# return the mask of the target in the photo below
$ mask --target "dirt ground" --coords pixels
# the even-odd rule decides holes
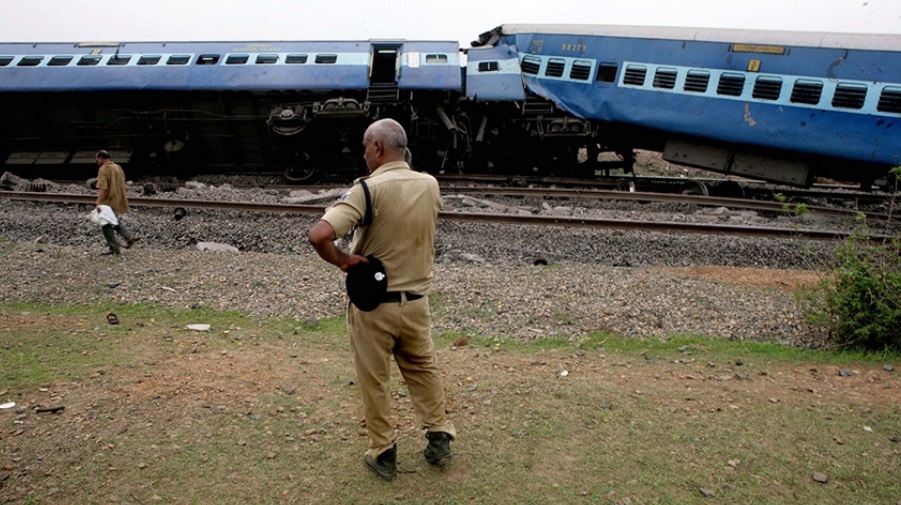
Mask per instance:
[[[228,346],[205,345],[205,338],[180,329],[158,328],[145,321],[134,330],[144,337],[127,342],[134,359],[130,366],[96,367],[85,380],[59,380],[31,391],[12,391],[0,385],[0,403],[12,399],[18,404],[14,411],[0,411],[0,457],[0,502],[27,503],[30,495],[46,496],[49,503],[92,502],[103,495],[64,495],[71,492],[64,482],[90,464],[107,465],[102,478],[112,479],[114,485],[123,466],[154,464],[113,457],[126,432],[154,444],[173,438],[174,427],[193,433],[179,437],[208,437],[204,418],[220,410],[248,416],[258,412],[262,396],[289,391],[291,404],[326,402],[330,404],[293,435],[305,443],[325,443],[351,439],[362,449],[365,439],[359,403],[354,390],[344,386],[354,377],[350,352],[328,344],[297,347],[288,340],[255,334],[248,329],[230,329]],[[797,407],[854,405],[868,410],[901,404],[901,383],[898,373],[877,366],[851,367],[851,376],[843,376],[838,366],[745,363],[744,368],[719,364],[714,368],[702,360],[686,366],[668,358],[650,361],[642,356],[604,356],[576,357],[569,351],[547,351],[536,357],[457,342],[437,351],[446,382],[450,415],[475,423],[490,423],[492,406],[479,397],[468,395],[475,385],[488,385],[500,391],[527,382],[555,379],[563,369],[578,374],[587,381],[658,397],[662,406],[675,395],[691,394],[699,410],[726,408],[732,398]],[[818,281],[815,273],[732,268],[666,269],[677,274],[768,288],[789,290]],[[16,345],[2,336],[12,328],[66,328],[71,335],[90,334],[99,325],[96,321],[36,313],[0,314],[0,341],[9,350]],[[396,396],[394,402],[402,406],[395,420],[396,427],[408,436],[418,431],[406,396]],[[37,414],[35,408],[65,405],[65,410],[56,414]],[[88,451],[69,447],[73,440],[90,442]],[[722,379],[733,374],[746,374],[746,380]],[[160,496],[152,495],[139,502],[161,502]],[[280,449],[271,449],[268,458],[278,459]],[[330,433],[321,431],[320,426],[334,426]],[[729,380],[728,393],[724,393],[723,380]]]
[[[736,284],[759,288],[769,288],[783,291],[792,292],[803,286],[811,287],[817,284],[821,279],[823,274],[817,272],[805,270],[780,270],[713,266],[703,267],[668,268],[662,270],[674,275]]]

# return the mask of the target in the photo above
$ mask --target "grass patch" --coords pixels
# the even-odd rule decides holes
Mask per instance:
[[[901,496],[901,380],[883,367],[900,356],[807,351],[771,344],[690,336],[637,340],[593,333],[578,341],[548,338],[524,343],[494,336],[450,332],[435,336],[451,417],[459,430],[454,463],[446,470],[433,469],[421,458],[424,441],[399,374],[392,375],[392,389],[401,473],[393,484],[372,477],[361,462],[367,442],[343,318],[314,321],[251,318],[236,312],[165,309],[151,304],[65,307],[0,303],[0,402],[16,401],[15,409],[0,411],[0,496],[15,503],[142,503],[479,504],[895,503]],[[66,406],[60,413],[38,413],[34,407]],[[209,332],[189,331],[187,324],[211,324]],[[109,311],[115,312],[121,324],[106,324]],[[814,481],[814,471],[829,476],[826,484]],[[850,377],[839,376],[839,367],[854,371]]]

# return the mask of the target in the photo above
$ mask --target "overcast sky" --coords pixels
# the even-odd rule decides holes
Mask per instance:
[[[254,0],[0,0],[0,42],[81,41],[263,40],[333,40],[402,39],[459,40],[465,47],[481,33],[504,23],[571,23],[645,25],[882,33],[901,33],[901,0],[517,0]]]

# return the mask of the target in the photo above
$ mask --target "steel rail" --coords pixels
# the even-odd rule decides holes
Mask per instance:
[[[538,197],[543,196],[573,198],[585,198],[611,200],[646,201],[690,204],[706,206],[718,206],[766,211],[783,213],[790,212],[794,204],[787,203],[758,201],[749,199],[694,195],[659,193],[611,191],[603,190],[582,190],[551,188],[458,188],[443,188],[461,194],[515,196]],[[854,217],[860,212],[869,217],[883,221],[888,219],[887,214],[875,213],[868,213],[851,209],[840,209],[818,206],[803,205],[806,210],[816,214],[841,217]]]
[[[572,198],[650,202],[661,202],[707,206],[718,206],[781,213],[791,213],[797,204],[755,200],[748,198],[739,198],[681,194],[677,193],[631,192],[591,189],[541,188],[479,187],[470,187],[441,185],[443,194],[539,197]],[[868,218],[880,221],[888,221],[888,214],[810,205],[804,204],[805,210],[818,215],[853,218],[859,213],[865,214]],[[312,186],[295,186],[267,185],[266,189],[287,190],[302,190],[315,191],[325,189],[347,188],[346,185]],[[848,196],[849,199],[856,199],[856,196]],[[834,197],[845,197],[837,193]]]
[[[801,238],[823,240],[842,240],[854,234],[860,234],[872,240],[891,240],[893,236],[836,230],[817,230],[798,228],[766,227],[624,220],[488,213],[441,211],[438,218],[447,221],[525,225],[558,226],[677,233],[713,234],[781,238]],[[129,205],[139,207],[211,209],[220,210],[312,215],[322,215],[326,207],[315,205],[270,204],[263,203],[169,199],[137,197],[129,199]],[[12,200],[70,204],[94,205],[97,196],[61,193],[0,192],[0,197]]]
[[[632,192],[613,189],[603,189],[617,186],[604,180],[588,181],[573,180],[569,182],[574,186],[581,186],[585,189],[534,187],[512,187],[508,186],[484,187],[463,186],[452,183],[455,179],[451,178],[440,182],[442,190],[453,191],[466,194],[496,194],[520,196],[586,197],[604,199],[655,201],[672,201],[708,205],[716,205],[718,199],[733,207],[764,210],[785,211],[782,203],[753,200],[751,196],[742,198],[709,196],[667,192],[641,191]],[[891,199],[891,195],[877,195],[842,186],[822,186],[836,188],[835,190],[799,189],[776,190],[755,187],[766,183],[758,181],[743,181],[746,190],[758,194],[781,194],[788,197],[819,198],[854,200],[860,203],[884,203]],[[281,184],[248,185],[232,184],[233,188],[241,189],[251,187],[282,191],[305,190],[313,192],[325,189],[346,188],[353,184],[349,182],[345,184],[313,184],[309,185]],[[854,209],[839,209],[817,206],[806,206],[808,210],[826,215],[843,215],[856,213]],[[647,176],[637,180],[652,183],[657,180],[674,184],[678,181],[685,182],[697,181],[702,182],[716,182],[718,179],[691,179],[656,177]],[[84,181],[61,180],[52,180],[53,183],[61,185],[84,185]],[[533,178],[526,182],[542,184],[564,184],[559,181],[540,181]],[[880,219],[885,219],[885,214],[867,214]],[[182,187],[185,183],[175,183],[176,186]],[[474,184],[482,181],[472,180]],[[844,193],[837,189],[845,189]]]
[[[505,187],[484,187],[465,186],[442,183],[441,187],[443,194],[453,193],[475,195],[572,198],[585,198],[609,200],[647,201],[681,203],[698,205],[719,206],[784,213],[791,212],[798,203],[756,200],[749,197],[742,198],[698,195],[690,195],[679,193],[653,192],[635,192],[590,188],[582,189],[531,187],[527,188]],[[821,215],[844,217],[854,217],[859,212],[863,212],[867,217],[882,221],[889,219],[886,214],[862,211],[846,208],[837,208],[803,204],[806,211]],[[859,193],[834,192],[821,192],[804,196],[810,198],[828,198],[846,200],[854,200],[860,203],[882,203],[891,197]],[[307,190],[312,192],[324,189],[346,188],[350,185],[266,185],[265,189],[286,190]]]
[[[878,203],[889,200],[891,195],[875,194],[852,185],[815,185],[810,188],[783,187],[779,189],[772,189],[773,184],[757,180],[740,180],[708,178],[692,178],[661,176],[611,176],[607,178],[584,179],[544,176],[491,176],[440,174],[436,176],[443,187],[448,184],[468,182],[479,184],[520,184],[555,185],[567,187],[604,188],[618,188],[621,183],[632,183],[651,187],[672,188],[688,183],[697,182],[713,187],[726,183],[737,183],[749,194],[781,194],[787,197],[808,198],[852,198],[863,202]],[[645,193],[668,193],[663,191],[644,190]]]

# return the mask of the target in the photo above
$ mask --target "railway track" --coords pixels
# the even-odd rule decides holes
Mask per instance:
[[[711,235],[727,235],[751,237],[800,238],[823,240],[839,240],[847,238],[852,232],[841,230],[821,230],[793,227],[789,228],[655,221],[586,218],[475,212],[441,211],[438,219],[450,221],[521,225],[595,228],[672,233],[691,233]],[[233,202],[201,200],[134,197],[129,199],[130,205],[137,207],[210,209],[232,211],[310,215],[315,216],[321,215],[325,208],[321,205],[301,205],[247,202]],[[0,192],[0,198],[14,200],[60,204],[75,204],[92,206],[97,198],[93,195],[58,193]],[[871,239],[880,240],[893,238],[893,236],[873,233],[865,235]]]
[[[457,193],[471,195],[516,196],[539,198],[544,197],[583,199],[621,200],[645,202],[661,202],[698,205],[703,206],[718,206],[778,213],[789,211],[792,205],[773,201],[762,201],[743,198],[736,198],[682,194],[632,192],[551,188],[487,188],[443,187],[447,191],[453,191]],[[805,205],[806,211],[822,215],[841,217],[850,217],[862,212],[854,209],[810,205]],[[884,213],[863,212],[870,219],[885,221],[889,216]]]
[[[862,212],[869,220],[886,221],[889,215],[879,212],[860,211],[858,207],[873,205],[886,204],[892,196],[852,192],[852,193],[823,190],[805,192],[795,192],[788,195],[781,194],[788,199],[785,203],[775,201],[772,189],[768,190],[767,199],[762,200],[746,197],[729,197],[688,193],[644,192],[602,189],[606,186],[578,187],[538,187],[470,185],[452,184],[445,182],[441,184],[442,192],[469,195],[513,196],[517,197],[540,198],[614,200],[647,202],[662,202],[706,206],[722,206],[737,209],[743,209],[777,213],[790,212],[793,205],[803,204],[806,212],[827,216],[844,217],[853,217]],[[264,185],[266,189],[286,192],[300,190],[315,192],[348,187],[346,185]],[[821,199],[825,198],[853,203],[852,208],[835,206],[831,207],[810,204],[796,200],[803,197],[807,199]],[[258,186],[236,184],[231,187],[244,189]],[[60,184],[73,182],[71,181],[56,181]],[[170,184],[171,189],[175,189],[176,185]]]
[[[792,208],[797,202],[782,203],[771,199],[762,200],[691,194],[625,191],[590,188],[571,188],[462,185],[443,183],[441,187],[444,194],[505,196],[509,197],[611,200],[646,202],[659,202],[706,206],[719,206],[776,213],[792,212]],[[862,212],[869,220],[882,222],[887,221],[889,217],[886,213],[862,211],[855,208],[829,207],[804,203],[805,211],[819,215],[841,217],[854,217]],[[267,185],[266,189],[283,191],[304,190],[313,192],[348,187],[344,185],[299,185]],[[815,194],[828,194],[833,198],[852,199],[855,207],[866,203],[884,202],[885,197],[859,194],[846,195],[827,192],[818,192]],[[251,186],[234,185],[237,188]]]
[[[698,195],[743,198],[771,198],[777,193],[787,198],[812,199],[851,199],[863,203],[881,203],[891,198],[890,194],[862,190],[858,185],[836,184],[815,184],[809,188],[776,186],[768,182],[755,180],[740,180],[716,178],[693,178],[662,176],[614,176],[586,179],[582,178],[517,176],[471,175],[442,174],[436,176],[443,185],[460,185],[466,183],[492,185],[503,187],[526,187],[530,186],[593,189],[603,189],[626,192],[689,194]]]
[[[779,187],[763,181],[746,180],[708,179],[656,176],[617,177],[586,179],[516,176],[438,175],[437,178],[443,189],[461,190],[465,188],[476,191],[480,188],[500,193],[510,193],[518,190],[539,192],[544,191],[556,191],[562,194],[567,190],[584,194],[592,191],[616,193],[664,194],[694,196],[705,196],[736,199],[773,200],[777,194],[791,201],[807,201],[821,199],[840,201],[852,201],[858,205],[878,205],[888,203],[892,198],[891,194],[864,191],[855,185],[817,184],[810,188],[799,188]],[[350,183],[323,185],[266,185],[270,189],[306,189],[315,190],[324,187],[347,187]]]
[[[763,200],[772,201],[777,194],[790,201],[797,200],[801,202],[820,199],[835,201],[852,201],[858,205],[877,205],[889,203],[894,196],[889,193],[881,193],[861,190],[858,185],[836,184],[815,184],[810,188],[779,187],[765,181],[712,178],[690,178],[666,176],[616,176],[592,178],[443,174],[437,174],[437,178],[442,188],[452,189],[469,188],[475,191],[481,188],[491,188],[491,192],[536,191],[558,192],[562,195],[567,190],[575,192],[606,191],[613,193],[663,194]],[[304,189],[314,191],[326,188],[349,187],[352,181],[310,184],[232,184],[233,187],[260,187],[286,191]],[[60,185],[85,185],[86,180],[49,180]],[[158,183],[157,186],[178,187],[179,183]]]

